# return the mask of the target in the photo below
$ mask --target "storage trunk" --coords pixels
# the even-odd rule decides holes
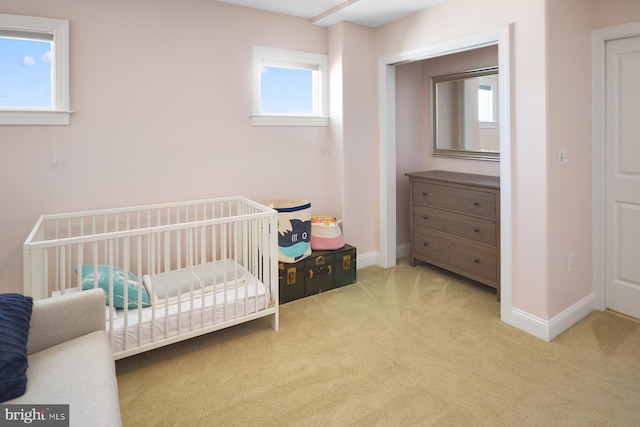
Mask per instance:
[[[279,301],[281,304],[298,299],[303,298],[305,295],[304,279],[302,269],[302,261],[297,263],[279,263]]]
[[[312,252],[311,257],[303,261],[304,266],[303,268],[305,279],[305,296],[311,295],[326,291],[334,288],[334,268],[333,257],[330,255],[320,255],[315,252]],[[318,251],[322,253],[326,251]]]
[[[337,250],[313,251],[311,257],[306,260],[307,270],[311,270],[314,266],[325,265],[330,265],[332,272],[332,286],[329,288],[335,288],[354,283],[356,280],[356,248],[347,244],[342,248]],[[314,258],[322,259],[315,261]],[[311,293],[307,293],[309,296]]]
[[[339,287],[354,283],[356,279],[356,248],[346,244],[343,248],[337,250],[313,251],[309,257],[296,263],[279,263],[279,277],[280,303],[284,303]]]

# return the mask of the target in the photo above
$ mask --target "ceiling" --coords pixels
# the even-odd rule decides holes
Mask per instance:
[[[346,21],[370,27],[377,27],[441,3],[447,0],[218,0],[218,1],[231,4],[310,19],[313,24],[327,27],[342,21]]]

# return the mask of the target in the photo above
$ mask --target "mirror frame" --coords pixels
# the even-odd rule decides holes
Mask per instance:
[[[495,74],[499,74],[499,66],[490,67],[477,69],[451,74],[436,76],[431,77],[431,104],[432,152],[432,156],[463,158],[481,160],[500,161],[500,152],[448,149],[438,148],[438,131],[437,126],[438,120],[437,97],[436,87],[437,83],[483,76]]]

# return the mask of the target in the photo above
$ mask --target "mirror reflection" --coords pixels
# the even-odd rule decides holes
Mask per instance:
[[[433,155],[474,158],[492,160],[499,160],[499,149],[500,145],[499,134],[498,83],[498,67],[492,67],[432,78],[433,144]]]

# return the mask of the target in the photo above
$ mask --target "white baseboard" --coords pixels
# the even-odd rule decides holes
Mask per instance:
[[[357,259],[356,268],[361,269],[366,267],[378,265],[379,259],[379,252],[371,252],[366,254],[358,254],[356,258]]]
[[[410,245],[411,244],[407,243],[402,245],[397,246],[396,251],[396,258],[410,257]]]
[[[595,294],[590,294],[561,313],[550,320],[550,340],[552,340],[586,317],[595,310]]]
[[[372,252],[365,254],[357,254],[357,269],[359,269],[380,264],[379,263],[379,252]],[[410,254],[410,247],[409,243],[397,246],[396,251],[396,259],[404,257],[408,257]]]
[[[595,296],[591,294],[579,301],[550,320],[546,320],[533,315],[516,308],[512,308],[509,316],[503,316],[503,320],[507,323],[522,330],[546,341],[551,341],[587,316],[595,310]]]

